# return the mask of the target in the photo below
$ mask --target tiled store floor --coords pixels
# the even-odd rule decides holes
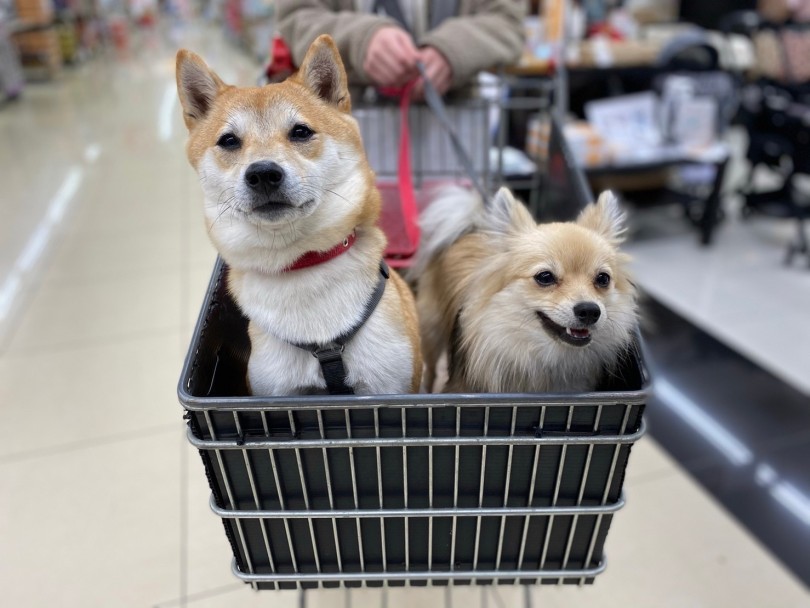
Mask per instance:
[[[58,82],[28,87],[24,100],[0,109],[0,412],[0,604],[13,607],[233,606],[299,606],[301,598],[293,592],[253,592],[231,576],[229,548],[219,520],[209,511],[205,477],[197,453],[187,445],[174,387],[214,258],[201,218],[199,186],[183,155],[184,130],[174,92],[173,56],[178,40],[204,54],[226,80],[247,84],[255,81],[256,68],[223,42],[220,31],[196,26],[136,40],[131,57],[101,56],[67,72]],[[626,487],[628,506],[615,518],[607,545],[608,569],[592,587],[479,590],[408,589],[307,592],[306,606],[493,606],[716,607],[810,607],[810,594],[648,437],[633,450]]]

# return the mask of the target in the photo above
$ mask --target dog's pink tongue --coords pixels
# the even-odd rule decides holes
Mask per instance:
[[[568,330],[570,334],[574,337],[579,338],[587,338],[590,334],[589,329],[579,329],[569,328]]]

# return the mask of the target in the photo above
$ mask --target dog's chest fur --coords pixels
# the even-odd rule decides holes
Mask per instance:
[[[265,275],[257,273],[233,273],[231,289],[244,313],[250,319],[251,355],[248,367],[248,377],[253,394],[294,394],[325,392],[326,386],[318,360],[310,353],[290,343],[314,343],[325,344],[354,326],[362,317],[365,306],[379,278],[379,271],[364,269],[362,256],[348,253],[323,265],[279,275]],[[356,393],[373,394],[407,393],[411,389],[413,370],[412,346],[401,324],[393,322],[392,313],[397,307],[395,287],[389,278],[383,298],[370,318],[346,346],[343,356],[348,385],[354,387]]]

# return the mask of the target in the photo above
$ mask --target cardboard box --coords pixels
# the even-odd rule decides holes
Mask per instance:
[[[593,128],[590,124],[584,121],[573,121],[565,124],[563,128],[565,136],[574,157],[578,165],[584,167],[592,167],[609,163],[612,158],[611,151],[601,136]],[[529,156],[541,163],[546,162],[550,135],[550,121],[543,117],[535,117],[529,123],[526,144],[526,151]]]

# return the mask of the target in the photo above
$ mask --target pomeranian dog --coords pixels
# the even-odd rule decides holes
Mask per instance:
[[[382,203],[363,149],[359,127],[352,115],[346,72],[333,40],[323,35],[313,42],[298,72],[283,83],[243,88],[226,85],[196,54],[182,49],[177,56],[176,72],[178,92],[189,134],[186,155],[198,174],[204,193],[204,212],[210,237],[229,268],[228,288],[249,322],[251,350],[248,366],[248,382],[253,395],[284,395],[324,393],[392,394],[418,391],[423,367],[414,298],[404,281],[381,262],[387,239],[377,224]]]
[[[433,391],[439,359],[447,352],[449,379],[444,392],[580,392],[594,390],[601,375],[615,365],[632,338],[637,322],[635,290],[625,268],[628,258],[617,249],[622,240],[624,218],[613,195],[607,191],[580,213],[576,222],[537,224],[526,208],[503,187],[487,205],[474,193],[458,187],[443,190],[422,216],[422,240],[412,272],[418,282],[417,301],[426,369],[425,388]]]

